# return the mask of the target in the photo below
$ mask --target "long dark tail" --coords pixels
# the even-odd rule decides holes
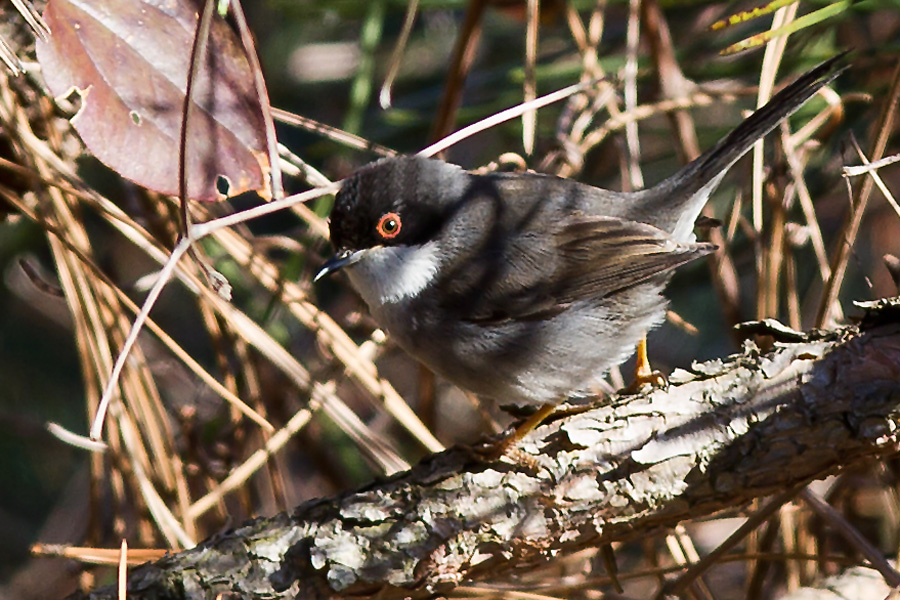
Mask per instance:
[[[840,64],[846,51],[824,62],[802,75],[795,81],[773,96],[769,102],[757,110],[714,146],[672,176],[647,191],[648,209],[654,204],[659,211],[656,225],[680,238],[675,229],[691,228],[710,195],[729,168],[738,160],[747,153],[757,140],[764,136],[797,110],[820,89],[835,79],[848,66]]]

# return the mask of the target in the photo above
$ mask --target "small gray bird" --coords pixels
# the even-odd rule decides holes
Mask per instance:
[[[704,154],[652,188],[632,193],[615,192],[552,176],[528,173],[475,174],[439,160],[417,157],[385,158],[358,170],[343,183],[330,218],[331,241],[339,252],[323,266],[316,279],[343,268],[377,321],[404,350],[455,385],[504,405],[530,406],[553,405],[574,396],[585,396],[608,369],[628,359],[641,337],[664,319],[667,305],[662,293],[673,269],[715,250],[713,245],[694,242],[693,225],[728,169],[760,139],[839,74],[838,56],[809,71],[779,93]]]

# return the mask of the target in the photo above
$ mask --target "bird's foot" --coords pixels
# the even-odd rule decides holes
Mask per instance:
[[[668,383],[664,375],[658,371],[648,369],[647,372],[635,373],[634,380],[630,385],[623,389],[623,393],[631,395],[641,392],[647,387],[658,388],[666,387]]]
[[[667,384],[667,380],[660,372],[653,369],[650,364],[647,352],[646,337],[641,340],[637,347],[636,363],[634,377],[634,381],[622,391],[626,394],[635,394],[643,390],[646,386],[655,387],[665,387]]]
[[[493,462],[505,457],[518,464],[530,467],[537,467],[537,462],[529,455],[518,448],[518,444],[531,432],[536,428],[549,416],[554,412],[556,404],[544,404],[524,421],[517,425],[515,429],[508,435],[495,442],[471,448],[473,456],[485,462]]]

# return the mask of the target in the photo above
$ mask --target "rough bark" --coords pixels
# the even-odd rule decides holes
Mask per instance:
[[[785,332],[772,351],[762,355],[749,343],[741,355],[696,366],[693,373],[677,372],[668,389],[615,399],[609,404],[547,422],[521,443],[517,457],[486,462],[459,448],[430,457],[408,472],[344,496],[305,503],[290,514],[252,521],[190,549],[136,569],[129,581],[129,598],[213,598],[221,594],[252,598],[317,598],[380,593],[379,598],[422,597],[446,592],[465,580],[509,577],[540,562],[590,546],[642,536],[689,519],[731,507],[823,477],[861,459],[895,451],[900,421],[900,299],[869,305],[867,316],[859,326],[800,337]],[[93,591],[90,598],[113,598],[113,589]]]

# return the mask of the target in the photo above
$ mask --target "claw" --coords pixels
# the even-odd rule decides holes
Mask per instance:
[[[628,394],[635,394],[642,390],[645,386],[658,387],[663,387],[667,385],[667,379],[658,371],[653,370],[650,364],[647,351],[646,335],[639,343],[637,347],[637,360],[635,368],[634,380],[632,384],[625,388],[624,392]]]
[[[473,448],[473,452],[478,458],[489,462],[497,460],[505,456],[518,463],[529,463],[524,466],[532,466],[528,456],[517,449],[516,445],[520,442],[532,431],[536,428],[549,416],[554,412],[557,404],[544,404],[530,416],[516,427],[513,432],[496,442],[483,447]]]

